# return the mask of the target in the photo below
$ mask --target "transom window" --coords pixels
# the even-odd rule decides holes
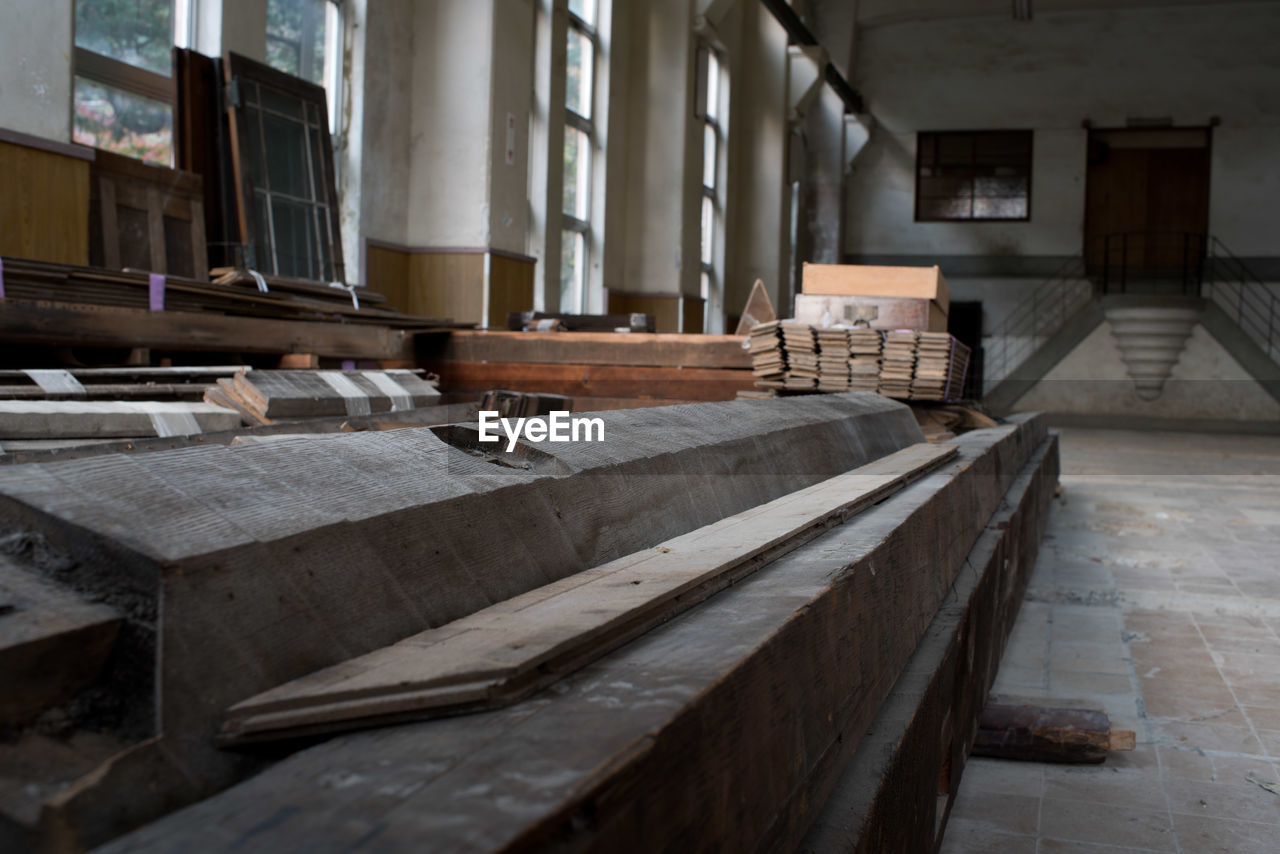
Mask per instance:
[[[983,131],[979,132],[920,132],[917,139],[916,221],[1030,220],[1032,131]]]

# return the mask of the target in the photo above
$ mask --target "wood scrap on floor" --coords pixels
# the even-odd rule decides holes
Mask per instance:
[[[737,514],[658,545],[529,592],[388,647],[298,679],[229,708],[221,737],[226,744],[303,736],[510,703],[554,681],[681,612],[885,498],[955,456],[956,447],[916,444],[843,474]]]
[[[219,379],[218,387],[207,392],[206,401],[232,405],[253,423],[268,424],[280,419],[317,418],[345,415],[358,416],[390,412],[401,412],[439,403],[440,394],[433,382],[429,382],[410,369],[381,371],[262,371],[240,372],[230,378]]]
[[[241,425],[241,415],[234,410],[204,402],[177,401],[59,400],[0,400],[0,439],[68,439],[87,438],[164,437],[233,429]]]
[[[974,755],[990,757],[1044,762],[1096,764],[1104,762],[1108,752],[1134,750],[1135,734],[1131,731],[1111,729],[1109,719],[1104,710],[1088,708],[1066,708],[1052,700],[1044,700],[1037,703],[1005,704],[988,704],[979,717],[977,736],[972,749]]]
[[[480,411],[495,411],[503,418],[517,418],[546,415],[554,411],[573,411],[573,399],[563,395],[514,392],[506,390],[492,390],[485,395],[479,407]]]

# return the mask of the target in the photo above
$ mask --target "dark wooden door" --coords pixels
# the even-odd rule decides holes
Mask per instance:
[[[1209,151],[1206,131],[1168,130],[1167,134],[1142,129],[1126,139],[1126,131],[1095,132],[1090,138],[1086,190],[1085,257],[1091,271],[1124,267],[1131,272],[1179,270],[1198,261],[1207,229],[1209,178]]]

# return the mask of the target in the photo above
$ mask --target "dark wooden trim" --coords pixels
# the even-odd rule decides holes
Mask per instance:
[[[96,149],[80,145],[76,143],[64,143],[0,127],[0,142],[3,142],[92,162],[96,159]]]

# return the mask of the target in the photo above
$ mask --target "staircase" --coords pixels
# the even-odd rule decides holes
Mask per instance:
[[[1158,302],[1125,300],[1118,304],[1110,297],[1104,305],[1104,315],[1109,324],[1130,376],[1134,381],[1138,395],[1145,400],[1154,400],[1158,398],[1203,311],[1203,301],[1198,299],[1162,300]]]
[[[1073,259],[1023,299],[985,342],[984,401],[993,412],[1005,412],[1105,320],[1109,322],[1139,396],[1147,400],[1158,398],[1195,325],[1202,322],[1215,339],[1276,398],[1280,401],[1280,293],[1267,286],[1215,237],[1179,236],[1179,240],[1119,236],[1109,240],[1104,252],[1087,268],[1084,258]],[[1141,265],[1135,256],[1157,253],[1163,261],[1174,255],[1181,262],[1154,267]],[[1171,243],[1176,251],[1164,252],[1164,243]]]

